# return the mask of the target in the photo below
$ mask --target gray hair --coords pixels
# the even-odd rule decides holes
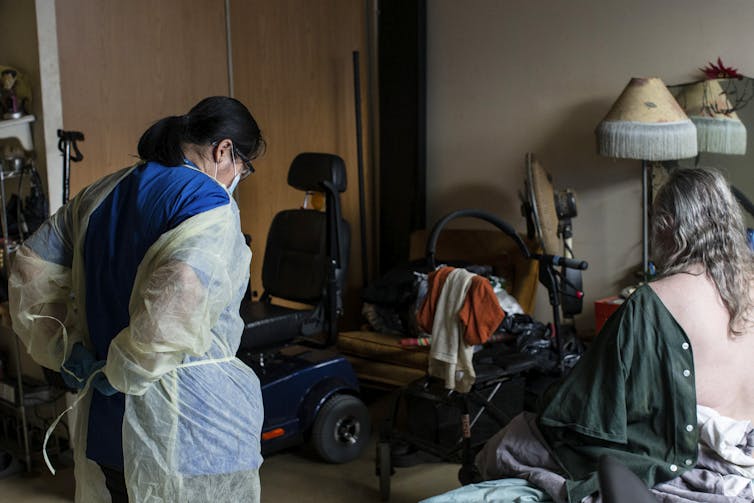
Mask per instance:
[[[750,321],[751,298],[750,289],[754,275],[754,255],[748,245],[745,226],[740,206],[735,199],[725,178],[720,172],[710,169],[694,168],[673,170],[668,179],[658,192],[653,205],[653,247],[652,254],[661,275],[666,276],[683,271],[693,264],[702,264],[707,275],[714,283],[730,317],[729,326],[731,333],[739,336]]]

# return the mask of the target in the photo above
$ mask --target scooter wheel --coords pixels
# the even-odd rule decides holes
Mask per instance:
[[[370,435],[370,418],[368,409],[359,398],[349,395],[334,395],[323,405],[314,422],[311,436],[314,449],[323,460],[332,463],[346,463],[358,458],[362,453],[368,442]]]

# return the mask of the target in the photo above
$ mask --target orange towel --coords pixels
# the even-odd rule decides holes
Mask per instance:
[[[464,341],[469,345],[484,344],[500,325],[505,316],[504,312],[490,282],[485,278],[477,275],[473,277],[471,285],[467,293],[466,298],[458,314],[461,321],[466,328],[464,335]]]
[[[417,315],[417,321],[421,329],[426,333],[431,334],[434,321],[435,312],[435,308],[443,286],[449,274],[453,271],[453,267],[445,266],[432,272],[428,276],[428,287],[427,294]]]

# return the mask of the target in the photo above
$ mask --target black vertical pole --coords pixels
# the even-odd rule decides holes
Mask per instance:
[[[368,266],[366,217],[365,210],[365,198],[362,135],[361,96],[360,74],[359,51],[353,51],[354,92],[357,148],[358,176],[359,202],[360,224],[362,276],[362,283],[363,287],[367,286],[369,277],[368,270]]]
[[[70,174],[70,140],[64,140],[63,155],[63,186],[62,201],[64,206],[69,200]]]
[[[649,165],[647,161],[642,160],[642,268],[641,277],[643,282],[647,282],[649,275],[649,233],[648,229],[649,225]]]

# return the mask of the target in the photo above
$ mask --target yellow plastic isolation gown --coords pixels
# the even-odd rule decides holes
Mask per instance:
[[[127,396],[122,434],[125,479],[131,502],[243,502],[259,500],[260,439],[263,411],[259,382],[252,370],[235,357],[243,326],[238,307],[248,282],[251,254],[241,232],[237,205],[231,196],[230,203],[193,216],[160,237],[148,250],[138,268],[129,304],[130,324],[112,340],[103,371],[112,386]],[[92,349],[87,331],[83,250],[89,216],[133,167],[114,173],[87,188],[46,223],[72,255],[71,268],[46,260],[26,245],[19,247],[8,284],[13,328],[36,362],[58,372],[77,341]],[[111,502],[100,466],[86,457],[87,431],[91,390],[88,385],[80,395],[74,428],[76,503]]]

